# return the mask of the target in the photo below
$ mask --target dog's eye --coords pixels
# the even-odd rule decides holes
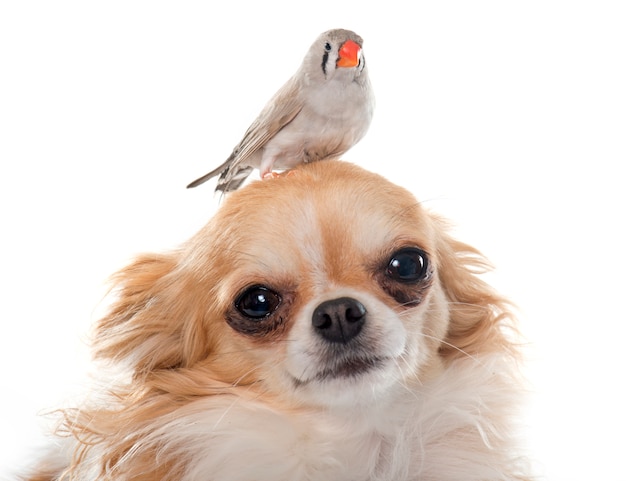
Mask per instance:
[[[387,264],[386,272],[387,276],[396,281],[403,283],[414,283],[423,280],[428,274],[428,262],[426,254],[420,249],[411,247],[401,249],[394,253]]]
[[[256,320],[265,318],[274,312],[279,305],[281,300],[279,294],[263,286],[257,285],[249,288],[240,294],[235,303],[236,309],[242,314],[248,318]]]

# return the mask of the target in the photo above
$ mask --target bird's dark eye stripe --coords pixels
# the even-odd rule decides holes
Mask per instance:
[[[329,56],[328,53],[329,52],[325,52],[322,59],[322,64],[321,64],[324,75],[326,75],[326,68]]]

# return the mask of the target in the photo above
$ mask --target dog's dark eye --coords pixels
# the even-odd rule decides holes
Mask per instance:
[[[238,311],[246,317],[251,319],[258,320],[262,319],[272,314],[278,307],[281,300],[278,294],[264,286],[256,285],[247,289],[239,295],[235,302],[235,306]]]
[[[387,265],[386,272],[387,276],[396,281],[402,283],[414,283],[423,280],[428,274],[428,262],[426,254],[419,248],[404,248],[399,250],[392,255]]]

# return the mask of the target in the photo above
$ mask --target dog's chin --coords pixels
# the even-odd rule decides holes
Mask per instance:
[[[391,386],[406,375],[398,370],[398,361],[392,357],[376,356],[364,356],[345,359],[329,363],[306,377],[297,377],[291,374],[287,374],[291,386],[290,390],[299,401],[320,405],[342,407],[353,407],[357,405],[364,405],[380,401],[381,396],[388,393]]]
[[[334,362],[315,373],[313,377],[303,379],[294,377],[294,386],[299,387],[315,382],[323,383],[337,380],[341,382],[359,378],[379,369],[384,369],[384,365],[390,359],[382,357],[367,357],[354,357]]]

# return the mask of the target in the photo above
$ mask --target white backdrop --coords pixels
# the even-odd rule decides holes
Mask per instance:
[[[0,279],[0,373],[0,470],[28,457],[28,446],[39,439],[38,411],[58,405],[79,389],[89,360],[85,337],[97,311],[107,277],[138,252],[172,249],[204,224],[218,203],[210,184],[188,192],[184,185],[223,160],[270,96],[294,72],[313,39],[323,30],[342,26],[361,33],[378,103],[374,121],[366,139],[344,156],[410,189],[432,209],[452,219],[458,236],[481,249],[497,266],[490,280],[519,306],[522,329],[529,340],[529,374],[535,390],[527,412],[528,438],[539,474],[552,481],[626,480],[622,465],[625,397],[624,230],[626,135],[626,17],[619,1],[479,0],[397,2],[337,1],[196,2],[132,1],[21,1],[0,3]]]

